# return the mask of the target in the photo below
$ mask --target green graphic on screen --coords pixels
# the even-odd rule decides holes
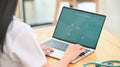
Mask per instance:
[[[63,8],[62,12],[61,13],[60,17],[58,21],[58,23],[53,36],[54,37],[67,41],[74,43],[78,43],[84,46],[85,46],[95,49],[98,41],[101,30],[104,23],[105,17],[105,16],[92,13],[81,11],[67,8]]]

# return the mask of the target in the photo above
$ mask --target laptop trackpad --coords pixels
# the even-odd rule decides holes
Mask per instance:
[[[64,51],[61,51],[57,49],[53,48],[54,50],[54,52],[50,53],[50,56],[56,58],[61,59],[63,57],[64,53]]]

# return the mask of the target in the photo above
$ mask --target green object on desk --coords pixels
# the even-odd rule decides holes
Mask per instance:
[[[94,67],[120,67],[120,60],[108,60],[106,61],[101,62],[99,61],[93,62],[89,62],[85,64],[83,64],[83,67],[89,67],[90,64],[91,66],[91,64],[96,66]],[[117,63],[117,65],[114,65],[114,63]]]

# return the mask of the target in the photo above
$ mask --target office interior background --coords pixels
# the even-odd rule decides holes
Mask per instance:
[[[116,36],[120,38],[120,7],[119,9],[120,4],[120,0],[19,0],[18,6],[16,14],[16,16],[20,18],[24,21],[32,26],[34,26],[33,29],[34,27],[38,28],[54,25],[56,25],[58,17],[59,17],[61,10],[63,6],[70,7],[77,9],[84,10],[96,13],[102,14],[107,16],[104,26],[104,29]]]

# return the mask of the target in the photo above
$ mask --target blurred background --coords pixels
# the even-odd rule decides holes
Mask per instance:
[[[32,26],[32,27],[35,26],[39,27],[43,26],[47,27],[46,26],[56,25],[57,21],[58,18],[60,13],[63,6],[70,7],[77,9],[88,11],[101,14],[108,16],[107,17],[104,25],[104,29],[116,36],[120,38],[120,7],[119,9],[120,4],[120,0],[19,0],[18,6],[17,9],[16,16],[20,18],[24,21]]]

